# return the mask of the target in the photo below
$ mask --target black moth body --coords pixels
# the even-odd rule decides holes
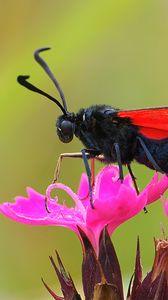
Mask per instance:
[[[168,138],[159,140],[150,139],[142,135],[139,131],[138,126],[134,125],[129,117],[123,118],[118,116],[119,109],[104,105],[95,105],[86,109],[82,109],[76,114],[63,115],[58,118],[56,125],[57,129],[57,133],[61,141],[65,143],[71,141],[74,135],[81,141],[86,149],[95,150],[96,155],[103,154],[105,163],[116,163],[117,161],[116,151],[114,147],[115,142],[119,145],[121,156],[121,160],[122,164],[127,165],[131,163],[135,159],[138,163],[143,164],[152,169],[156,169],[148,158],[138,139],[138,137],[142,139],[151,155],[157,163],[163,173],[168,173]]]

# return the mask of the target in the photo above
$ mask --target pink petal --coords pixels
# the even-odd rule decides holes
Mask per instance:
[[[112,194],[113,196],[117,194],[119,189],[121,185],[121,183],[119,179],[119,175],[118,168],[117,166],[110,167],[112,166],[107,166],[103,168],[96,177],[94,189],[96,199],[106,199],[106,197]]]
[[[82,205],[86,208],[89,204],[90,205],[89,193],[89,189],[88,178],[86,174],[84,172],[81,177],[80,183],[77,194],[78,194],[79,199],[82,201]]]
[[[148,195],[148,198],[147,205],[159,199],[168,188],[168,179],[167,175],[163,175],[160,180],[159,178],[159,174],[156,172],[151,181],[145,188],[144,191],[147,191]]]
[[[89,191],[88,178],[86,174],[84,173],[83,173],[80,180],[80,184],[78,190],[78,192],[77,193],[80,198],[84,198],[88,195]]]
[[[134,192],[131,192],[128,187],[127,189],[125,186],[125,188],[121,188],[120,194],[118,197],[118,198],[120,202],[120,206],[117,207],[116,210],[117,217],[116,220],[113,220],[109,223],[108,228],[110,234],[121,224],[128,220],[136,215],[141,212],[146,205],[147,199],[147,194],[145,191],[143,194],[141,193],[137,196],[135,198]]]
[[[110,195],[115,196],[118,194],[120,187],[124,185],[129,186],[130,186],[131,189],[134,189],[133,186],[132,180],[130,175],[125,176],[125,177],[122,183],[121,182],[119,179],[119,170],[118,166],[109,166],[111,165],[104,167],[98,174],[96,177],[94,189],[95,191],[95,198],[101,199],[106,199],[106,197]]]
[[[28,198],[20,196],[16,197],[16,203],[5,203],[0,206],[0,211],[5,215],[15,221],[27,224],[36,225],[55,225],[64,226],[69,228],[74,229],[74,225],[84,223],[84,217],[79,210],[77,206],[74,208],[69,208],[64,205],[59,204],[56,200],[48,200],[48,206],[50,213],[47,212],[45,206],[45,196],[42,195],[36,192],[31,188],[27,188]],[[61,184],[57,184],[55,187],[63,189],[72,196],[76,196],[70,189],[65,186]]]
[[[117,195],[112,196],[108,195],[105,200],[103,198],[94,200],[95,209],[91,209],[91,207],[88,207],[86,220],[87,224],[91,227],[95,234],[99,235],[104,226],[108,224],[109,232],[111,234],[117,226],[124,222],[138,213],[143,209],[146,204],[147,199],[147,195],[145,192],[141,195],[137,196],[136,191],[123,183],[121,184]]]

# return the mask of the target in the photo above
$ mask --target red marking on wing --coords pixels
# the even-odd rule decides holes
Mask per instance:
[[[120,111],[116,114],[120,117],[129,117],[131,120],[132,124],[138,126],[139,130],[140,133],[149,138],[154,139],[160,140],[161,139],[168,138],[168,107],[159,107],[157,108],[151,108],[132,110],[124,111]]]

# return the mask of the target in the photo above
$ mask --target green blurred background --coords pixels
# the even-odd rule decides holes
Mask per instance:
[[[0,164],[1,179],[0,184],[0,194],[1,202],[12,201],[15,195],[25,195],[25,186],[31,186],[43,194],[47,186],[51,182],[57,158],[61,152],[72,152],[81,150],[82,146],[79,141],[75,140],[69,145],[59,143],[55,130],[55,121],[60,112],[54,104],[40,96],[28,91],[17,84],[16,80],[17,74],[30,74],[32,82],[51,94],[58,96],[52,83],[33,59],[33,53],[35,49],[45,46],[49,46],[53,49],[42,55],[52,68],[61,85],[68,100],[69,109],[76,112],[79,108],[94,104],[106,103],[122,108],[134,108],[150,106],[168,105],[168,4],[166,0],[150,0],[76,1],[40,0],[33,1],[7,0],[1,2],[0,18],[1,42],[0,59],[1,73],[0,106],[1,104],[0,149],[1,153]],[[1,216],[0,221],[1,238],[0,253],[0,299],[50,299],[41,282],[41,276],[59,292],[58,284],[48,258],[57,249],[76,283],[80,283],[80,271],[82,255],[79,241],[75,234],[63,228],[51,227],[33,227],[15,223]],[[149,268],[153,258],[153,237],[160,236],[160,221],[164,224],[167,232],[167,224],[160,201],[149,208],[149,212],[146,216],[143,212],[117,229],[113,236],[113,240],[118,254],[125,280],[132,272],[133,268],[137,234],[140,236],[143,266],[145,273]],[[81,173],[84,169],[82,161],[67,160],[63,163],[60,181],[68,185],[76,191]],[[154,173],[134,163],[133,168],[136,174],[141,189],[149,180]],[[66,197],[60,194],[61,199]]]

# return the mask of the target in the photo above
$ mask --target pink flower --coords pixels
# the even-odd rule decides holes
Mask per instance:
[[[34,225],[54,225],[66,227],[74,231],[80,236],[78,232],[78,226],[84,231],[90,240],[96,252],[98,253],[98,249],[99,237],[102,230],[107,224],[109,235],[122,223],[139,213],[144,207],[160,198],[168,187],[168,178],[164,174],[160,180],[158,178],[158,174],[156,173],[151,181],[141,193],[137,195],[129,174],[125,177],[122,184],[118,179],[119,177],[118,166],[105,166],[98,174],[95,179],[95,184],[93,190],[93,197],[94,209],[91,208],[88,193],[88,182],[86,174],[82,175],[78,192],[76,195],[69,187],[61,183],[51,184],[47,189],[46,194],[48,198],[48,206],[50,213],[48,213],[45,207],[45,197],[31,188],[27,188],[28,199],[22,196],[16,197],[16,203],[3,203],[0,207],[0,212],[11,219],[17,222]],[[54,189],[61,189],[71,196],[75,203],[74,207],[69,208],[64,204],[60,204],[57,197],[54,199],[51,198],[51,191]]]

